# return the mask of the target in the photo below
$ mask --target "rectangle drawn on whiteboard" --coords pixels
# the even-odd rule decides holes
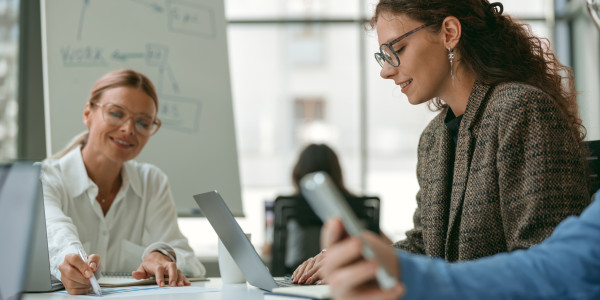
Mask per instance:
[[[150,66],[157,66],[162,67],[166,65],[168,56],[168,47],[164,45],[154,44],[146,44],[146,64]]]
[[[173,130],[189,133],[196,132],[198,129],[201,107],[201,103],[196,99],[192,99],[167,95],[159,95],[160,101],[160,109],[158,115],[162,122],[163,126]]]
[[[170,29],[174,32],[178,32],[193,35],[204,37],[214,38],[216,34],[215,29],[215,25],[214,12],[210,8],[177,1],[174,1],[170,3],[168,16]]]

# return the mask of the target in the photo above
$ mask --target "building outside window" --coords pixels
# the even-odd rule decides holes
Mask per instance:
[[[17,95],[17,74],[19,46],[19,28],[18,24],[19,20],[19,0],[0,0],[0,161],[8,161],[17,158],[17,137],[18,131],[17,118],[18,114]]]

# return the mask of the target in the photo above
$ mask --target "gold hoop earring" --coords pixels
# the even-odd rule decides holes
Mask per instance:
[[[453,69],[453,65],[454,57],[453,48],[452,50],[449,46],[448,49],[448,57],[450,64],[450,69],[451,73],[452,83],[454,86],[455,75],[454,77]]]

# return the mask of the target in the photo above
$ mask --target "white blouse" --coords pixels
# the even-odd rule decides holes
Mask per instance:
[[[167,176],[158,168],[150,164],[129,161],[124,164],[121,172],[122,185],[105,217],[99,204],[95,199],[98,193],[98,186],[88,177],[81,154],[81,147],[77,147],[59,159],[47,160],[42,163],[42,178],[51,272],[58,280],[62,277],[58,268],[67,254],[77,253],[77,247],[82,246],[88,254],[98,254],[101,258],[101,270],[109,272],[132,272],[138,268],[145,255],[158,248],[169,247],[175,251],[177,258],[177,266],[184,274],[196,277],[205,275],[205,268],[196,258],[187,240],[179,230],[175,206]]]

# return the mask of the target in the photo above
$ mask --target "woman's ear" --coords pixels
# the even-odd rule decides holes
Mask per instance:
[[[91,109],[89,101],[85,106],[84,108],[83,115],[83,124],[87,127],[89,127],[90,123],[90,119]]]
[[[452,16],[447,16],[442,23],[441,30],[443,38],[443,42],[446,49],[447,48],[454,49],[458,43],[461,37],[461,23],[456,17]]]

